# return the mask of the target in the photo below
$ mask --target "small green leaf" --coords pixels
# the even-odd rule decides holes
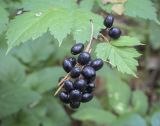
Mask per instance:
[[[119,114],[123,114],[127,112],[128,112],[128,108],[131,95],[131,91],[129,86],[119,78],[112,75],[108,75],[107,78],[107,82],[106,87],[108,94],[108,98],[109,104],[111,108],[112,109]]]
[[[150,1],[152,0],[127,0],[127,2],[125,4],[125,15],[133,17],[140,17],[140,18],[152,20],[158,23],[160,23],[157,18],[156,11],[156,9],[154,7],[152,2]]]
[[[80,111],[75,112],[72,116],[73,118],[78,120],[85,121],[91,121],[95,122],[99,124],[106,124],[108,125],[112,123],[116,118],[113,114],[107,111],[101,109],[93,108],[86,108],[88,109],[83,109]]]
[[[160,112],[155,112],[151,118],[151,125],[154,126],[160,126]]]
[[[66,75],[65,74],[65,73],[61,67],[53,67],[49,68],[46,68],[39,71],[33,73],[28,76],[27,77],[26,82],[25,80],[24,86],[32,89],[41,93],[43,93],[47,91],[52,88],[55,88],[57,86],[59,77],[62,76]]]
[[[149,27],[150,41],[151,45],[153,48],[158,50],[159,48],[160,50],[160,34],[159,36],[160,30],[160,26],[153,22],[151,22],[149,26]]]
[[[130,115],[125,115],[121,116],[118,120],[113,123],[112,126],[147,126],[146,122],[140,115],[136,114],[128,114]]]
[[[147,97],[142,91],[138,90],[137,90],[133,92],[132,102],[133,108],[135,111],[143,115],[147,112],[148,108],[148,102]]]
[[[117,67],[117,68],[120,72],[130,74],[136,77],[135,71],[136,73],[136,67],[138,64],[137,60],[135,58],[139,57],[140,55],[134,48],[128,47],[120,47],[116,46],[118,47],[112,45],[112,42],[111,44],[109,43],[100,43],[102,44],[98,44],[96,48],[96,56],[104,60],[104,61],[108,61],[113,67]]]
[[[120,37],[120,38],[116,40],[112,40],[111,43],[112,45],[117,46],[123,47],[130,46],[142,45],[142,44],[137,38],[133,37],[125,36],[124,36]]]
[[[40,95],[34,92],[27,89],[23,88],[19,85],[20,86],[16,85],[15,85],[11,83],[12,84],[4,84],[0,83],[0,97],[1,95],[0,99],[1,103],[0,101],[0,118],[4,117],[17,112],[19,110],[31,103],[35,101],[40,99]]]
[[[9,18],[8,17],[9,15],[7,11],[1,6],[0,7],[0,35],[6,28],[6,26],[8,23]]]
[[[7,41],[9,48],[8,46],[8,51],[12,49],[14,47],[32,38],[33,40],[41,36],[49,30],[52,35],[59,41],[60,46],[64,38],[66,38],[68,34],[73,33],[74,37],[75,40],[79,42],[80,41],[84,43],[88,40],[89,40],[91,31],[90,30],[90,19],[92,19],[94,23],[94,37],[96,38],[101,28],[103,28],[103,19],[99,16],[89,11],[80,9],[72,10],[65,9],[59,8],[52,8],[54,9],[50,9],[41,11],[39,11],[24,13],[23,15],[17,16],[14,20],[13,19],[9,25],[9,28],[7,32],[7,37],[8,41]],[[17,27],[22,27],[18,30]]]

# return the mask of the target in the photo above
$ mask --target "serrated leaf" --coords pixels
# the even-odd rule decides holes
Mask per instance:
[[[117,46],[124,47],[129,46],[133,46],[142,45],[142,44],[137,38],[133,37],[125,36],[124,36],[120,37],[120,38],[116,40],[112,40],[111,43],[112,45]]]
[[[130,115],[125,115],[121,116],[118,120],[113,123],[112,126],[147,126],[146,122],[140,115],[136,114],[128,114]]]
[[[149,0],[128,0],[125,4],[125,15],[133,17],[139,17],[145,19],[153,20],[157,22],[158,23],[160,23],[157,18],[156,11],[156,10],[153,5],[153,3]]]
[[[89,38],[90,34],[90,21],[88,20],[92,19],[94,23],[94,29],[95,27],[94,33],[94,37],[97,37],[98,34],[100,29],[104,27],[102,23],[100,23],[104,21],[103,20],[100,16],[94,14],[89,11],[79,9],[75,10],[70,10],[59,8],[52,8],[54,9],[49,9],[44,11],[38,12],[29,12],[17,17],[13,20],[11,22],[9,26],[9,28],[7,32],[8,46],[9,46],[8,51],[21,43],[25,42],[30,39],[35,39],[47,32],[48,28],[50,32],[50,33],[54,35],[54,36],[59,42],[60,46],[63,40],[63,39],[67,37],[67,35],[71,33],[72,30],[74,37],[76,41],[82,40],[80,41],[85,42],[90,39]],[[22,27],[18,30],[17,27]]]
[[[52,55],[54,51],[54,47],[53,43],[51,43],[53,39],[52,39],[51,35],[46,34],[41,37],[33,41],[29,41],[26,43],[25,43],[19,47],[15,48],[12,53],[15,56],[26,64],[33,67],[37,67],[39,66],[45,61]]]
[[[147,112],[148,108],[148,103],[147,96],[142,92],[143,91],[137,90],[133,92],[132,101],[132,105],[134,110],[139,113],[143,115]]]
[[[9,18],[8,17],[9,15],[7,11],[1,6],[0,7],[0,35],[6,28],[6,26],[8,23]]]
[[[109,43],[100,43],[102,44],[98,44],[96,48],[96,53],[97,57],[98,57],[104,60],[104,61],[108,61],[112,66],[117,68],[120,72],[130,74],[136,77],[135,70],[136,72],[136,67],[138,64],[137,60],[135,58],[139,57],[140,55],[134,48],[128,47],[117,47],[112,45],[112,42],[111,44]]]
[[[32,89],[38,92],[43,93],[51,89],[51,88],[55,88],[57,86],[59,77],[64,76],[65,76],[65,73],[61,67],[52,67],[50,68],[46,68],[39,71],[33,73],[28,76],[24,84],[24,86]]]
[[[72,115],[73,118],[78,120],[85,121],[91,121],[95,122],[99,124],[108,124],[108,125],[112,123],[116,118],[113,114],[109,112],[102,109],[92,108],[86,108],[88,109],[83,109],[80,111],[78,111]]]
[[[160,112],[156,112],[152,115],[151,120],[151,125],[154,126],[160,126]]]
[[[25,72],[24,67],[17,61],[19,60],[17,60],[11,56],[3,56],[5,55],[4,53],[2,57],[1,55],[0,58],[0,82],[4,84],[22,84],[25,78]]]
[[[27,89],[20,87],[22,86],[13,85],[12,83],[10,84],[4,84],[0,83],[0,97],[1,95],[0,99],[1,103],[0,101],[0,118],[1,118],[5,116],[15,113],[19,110],[21,109],[32,102],[40,99],[40,98],[39,94],[36,93]]]

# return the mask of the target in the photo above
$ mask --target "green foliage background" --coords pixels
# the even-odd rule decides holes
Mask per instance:
[[[160,14],[160,4],[159,0],[128,0],[124,3],[119,0],[119,2],[113,2],[105,4],[100,0],[11,0],[0,0],[0,126],[89,126],[160,126],[160,79],[159,75],[160,71],[160,24],[159,20]],[[95,93],[95,97],[90,103],[82,104],[80,108],[75,111],[62,104],[53,94],[57,86],[57,81],[60,76],[66,75],[61,66],[63,59],[70,56],[70,49],[75,42],[81,42],[87,44],[91,35],[89,19],[92,19],[94,24],[94,41],[92,53],[93,57],[98,57],[103,59],[105,63],[103,69],[98,72],[96,81],[97,85]],[[99,31],[104,28],[103,23],[103,19],[108,13],[112,13],[117,18],[114,25],[120,27],[124,33],[120,39],[108,42],[99,38]],[[124,5],[124,10],[123,15],[117,15],[112,8],[115,5]],[[20,14],[23,9],[24,13]]]

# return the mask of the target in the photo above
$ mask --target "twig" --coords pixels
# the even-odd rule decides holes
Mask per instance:
[[[102,38],[103,36],[103,38],[105,41],[109,42],[109,39],[106,37],[101,33],[99,34]]]
[[[93,40],[93,36],[94,30],[93,22],[94,21],[90,20],[91,26],[91,34],[89,43],[86,48],[85,51],[89,52],[90,49],[93,41],[91,40]]]
[[[91,26],[91,34],[89,43],[86,48],[85,51],[91,53],[91,49],[92,51],[91,47],[93,40],[92,42],[93,38],[93,33],[94,29],[93,22],[94,21],[90,20]],[[58,88],[54,94],[55,97],[62,88],[63,88],[64,84],[63,82],[66,80],[70,79],[70,73],[68,73],[58,84],[59,87]],[[77,66],[79,66],[78,62],[76,65]]]

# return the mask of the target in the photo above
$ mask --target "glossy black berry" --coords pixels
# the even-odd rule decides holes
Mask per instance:
[[[74,45],[71,49],[71,53],[74,55],[76,55],[80,53],[84,50],[84,45],[82,43],[78,43]]]
[[[59,82],[65,78],[63,76],[59,78],[58,81]]]
[[[76,109],[80,107],[80,102],[79,101],[77,102],[71,102],[70,105],[71,108]]]
[[[81,71],[80,67],[76,67],[72,68],[72,70],[70,71],[70,75],[72,78],[76,78],[80,76],[81,72]]]
[[[67,92],[69,92],[74,89],[73,82],[70,80],[65,80],[64,83],[64,87]]]
[[[67,93],[67,92],[62,91],[59,95],[60,100],[64,103],[69,103],[69,97]]]
[[[95,78],[96,74],[95,70],[93,70],[95,69],[89,66],[85,66],[87,67],[84,67],[82,71],[82,75],[87,79],[91,79]]]
[[[95,85],[92,81],[92,83],[87,84],[87,88],[86,89],[88,93],[94,92],[92,91],[95,89]]]
[[[63,67],[66,72],[69,73],[73,67],[72,63],[70,63],[72,62],[67,59],[66,58],[63,62]]]
[[[121,35],[121,30],[118,28],[114,27],[110,29],[108,33],[109,36],[114,39],[118,39]]]
[[[84,93],[82,96],[81,102],[87,102],[91,100],[92,100],[93,96],[93,94],[89,93]]]
[[[72,64],[74,67],[76,64],[76,58],[74,57],[70,57],[68,58],[67,58]]]
[[[112,15],[108,15],[104,20],[104,24],[107,28],[111,28],[113,24],[114,20],[114,17]]]
[[[72,90],[69,95],[70,97],[69,98],[71,102],[76,102],[81,100],[82,96],[81,92],[78,90]]]
[[[102,68],[103,66],[103,61],[100,59],[96,59],[92,61],[91,65],[96,71]]]
[[[78,57],[78,63],[82,65],[86,65],[88,62],[89,64],[89,62],[91,58],[90,54],[87,52],[82,52]]]
[[[86,88],[87,86],[87,82],[83,79],[77,79],[74,84],[75,89],[77,89],[83,92]]]

